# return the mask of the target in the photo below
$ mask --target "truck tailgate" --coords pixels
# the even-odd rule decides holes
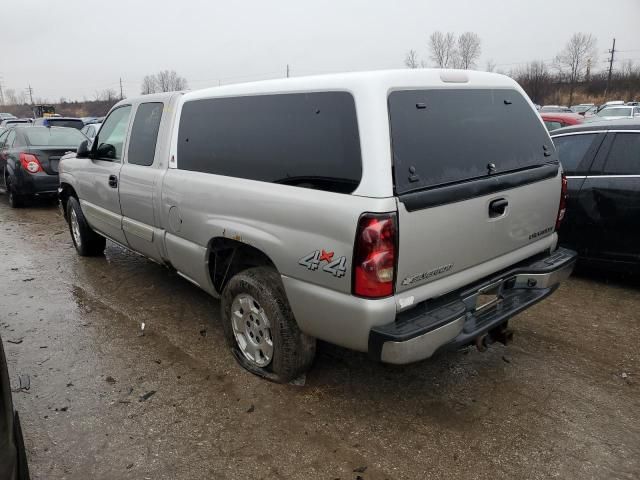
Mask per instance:
[[[410,288],[454,274],[534,243],[553,234],[558,209],[561,177],[559,173],[556,177],[463,201],[413,211],[409,211],[404,203],[398,200],[399,254],[396,292],[401,292]],[[491,217],[490,206],[493,202],[503,199],[507,201],[504,215]],[[460,288],[465,280],[461,280]]]

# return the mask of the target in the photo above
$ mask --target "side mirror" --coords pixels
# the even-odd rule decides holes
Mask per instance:
[[[78,147],[76,153],[76,158],[89,158],[90,156],[89,141],[87,140],[83,140]]]

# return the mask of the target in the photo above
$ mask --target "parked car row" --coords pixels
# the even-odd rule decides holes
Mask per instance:
[[[30,118],[18,118],[10,114],[0,113],[0,127],[8,127],[19,124],[30,124],[42,126],[54,126],[75,128],[79,130],[83,129],[86,126],[101,123],[103,117],[87,117],[81,118],[69,117],[65,117],[56,114],[44,117]]]
[[[586,122],[598,122],[604,120],[615,120],[640,118],[640,102],[629,102],[625,104],[621,101],[610,101],[598,107],[593,104],[582,104],[574,106],[570,108],[559,106],[545,106],[540,109],[540,114],[548,130],[553,131],[557,129]]]
[[[619,100],[605,102],[599,106],[593,103],[585,103],[574,105],[570,107],[558,105],[547,105],[537,108],[542,113],[574,113],[586,117],[590,117],[599,114],[600,111],[612,107],[633,107],[640,106],[640,102],[636,101],[626,102]]]

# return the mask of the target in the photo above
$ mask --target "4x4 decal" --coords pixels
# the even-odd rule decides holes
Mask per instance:
[[[346,269],[346,257],[343,256],[333,261],[334,252],[323,250],[316,250],[300,259],[298,263],[312,271],[317,270],[322,262],[327,262],[327,264],[323,266],[322,270],[335,276],[336,277],[341,277],[345,275]]]

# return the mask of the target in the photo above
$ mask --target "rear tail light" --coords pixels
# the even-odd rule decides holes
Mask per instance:
[[[560,201],[559,206],[555,229],[558,230],[560,227],[566,215],[567,199],[568,186],[567,179],[564,173],[562,175],[562,181]]]
[[[38,159],[35,155],[26,153],[20,153],[19,157],[21,165],[28,171],[33,174],[38,172],[43,171],[42,167]]]
[[[359,220],[356,234],[353,263],[353,295],[369,298],[380,298],[389,296],[393,294],[397,257],[397,218],[395,213],[375,214],[362,214]]]

